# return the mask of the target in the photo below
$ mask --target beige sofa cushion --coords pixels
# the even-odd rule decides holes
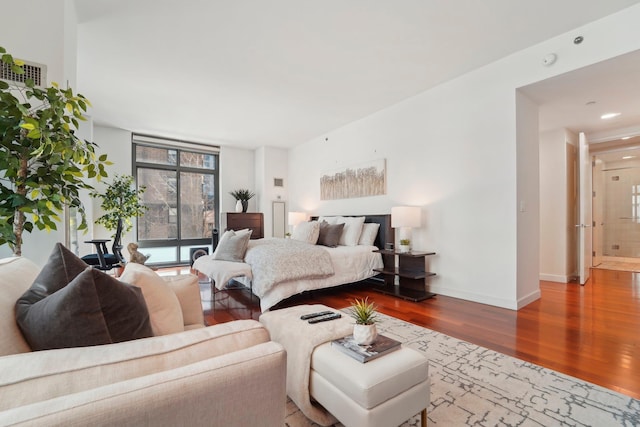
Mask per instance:
[[[28,288],[29,288],[39,272],[38,266],[30,260],[20,257],[12,257],[8,258],[0,259],[0,356],[12,354],[30,352],[31,350],[18,327],[15,320],[15,303]]]
[[[183,315],[179,300],[168,284],[155,272],[148,267],[137,263],[129,263],[126,266],[123,273],[119,279],[123,282],[139,287],[142,291],[149,313],[152,328],[154,336],[165,335],[184,331],[184,324]]]
[[[101,346],[52,350],[7,356],[0,359],[0,411],[89,390],[106,385],[176,368],[250,347],[257,344],[270,341],[268,332],[258,321],[248,320],[240,320],[170,335]]]
[[[189,274],[190,275],[161,276],[171,288],[179,300],[182,312],[185,330],[187,330],[199,327],[204,327],[204,317],[199,284],[198,279],[195,275]]]

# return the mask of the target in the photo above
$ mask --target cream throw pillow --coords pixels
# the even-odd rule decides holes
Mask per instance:
[[[295,227],[291,237],[296,240],[303,241],[315,245],[318,240],[320,229],[320,225],[318,221],[312,221],[308,222],[303,222],[299,224]]]
[[[148,267],[140,264],[129,262],[126,266],[123,273],[119,279],[123,282],[139,287],[142,291],[149,313],[151,325],[154,336],[165,335],[184,331],[184,321],[182,311],[179,300],[169,285],[156,273]]]
[[[380,224],[376,223],[364,223],[362,229],[362,230],[358,244],[361,245],[372,246],[375,244],[375,240],[377,236]]]
[[[348,246],[357,246],[359,241],[363,226],[365,218],[364,216],[358,217],[346,217],[338,216],[336,222],[336,224],[344,223],[345,225],[342,234],[340,238],[339,245]]]

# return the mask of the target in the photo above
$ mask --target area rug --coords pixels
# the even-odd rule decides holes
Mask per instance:
[[[428,410],[428,426],[503,426],[535,427],[568,426],[640,426],[640,401],[593,384],[424,328],[381,314],[382,321],[378,326],[381,333],[401,341],[404,345],[422,352],[429,360],[429,372],[431,383],[430,406]],[[285,424],[289,427],[312,427],[317,425],[309,420],[301,413],[293,402],[288,401]],[[401,426],[420,426],[420,421],[417,414]]]

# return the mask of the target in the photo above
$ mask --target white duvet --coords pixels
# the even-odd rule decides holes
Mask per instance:
[[[373,252],[377,247],[360,245],[358,246],[340,246],[333,248],[318,246],[329,252],[334,271],[334,275],[322,278],[293,280],[280,283],[267,290],[259,288],[254,282],[253,291],[260,299],[261,311],[266,311],[279,302],[289,297],[306,291],[327,288],[364,280],[375,275],[374,268],[382,268],[383,264],[381,254]]]

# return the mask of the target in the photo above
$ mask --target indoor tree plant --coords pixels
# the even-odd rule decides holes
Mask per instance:
[[[74,94],[71,88],[62,89],[53,81],[49,87],[36,87],[33,79],[25,79],[24,85],[0,81],[0,245],[8,244],[18,257],[22,254],[23,232],[31,232],[35,227],[41,230],[56,230],[65,206],[77,208],[81,216],[81,222],[77,229],[87,229],[85,211],[79,195],[81,191],[94,189],[88,179],[107,177],[105,166],[111,164],[105,155],[96,155],[96,143],[81,140],[75,134],[80,121],[85,119],[83,113],[87,110],[88,100],[80,94]],[[18,75],[24,74],[23,62],[14,58],[0,45],[0,66]]]
[[[236,206],[236,211],[239,212],[241,211],[238,208],[238,202],[240,203],[242,212],[246,212],[248,208],[248,202],[251,198],[255,196],[255,193],[247,189],[239,189],[229,192],[237,201]]]
[[[101,208],[105,213],[94,221],[96,223],[102,225],[109,231],[116,231],[119,219],[122,219],[123,224],[122,235],[130,231],[133,225],[132,218],[141,216],[146,212],[147,208],[143,203],[141,197],[147,187],[141,186],[136,189],[133,182],[134,178],[130,175],[116,175],[112,182],[107,187],[103,193],[92,191],[91,196],[102,199]]]
[[[353,332],[354,341],[358,344],[363,345],[368,345],[374,343],[377,337],[377,333],[376,322],[378,321],[377,316],[377,308],[375,304],[368,301],[368,297],[364,298],[366,299],[354,300],[349,310],[350,315],[355,321]]]

